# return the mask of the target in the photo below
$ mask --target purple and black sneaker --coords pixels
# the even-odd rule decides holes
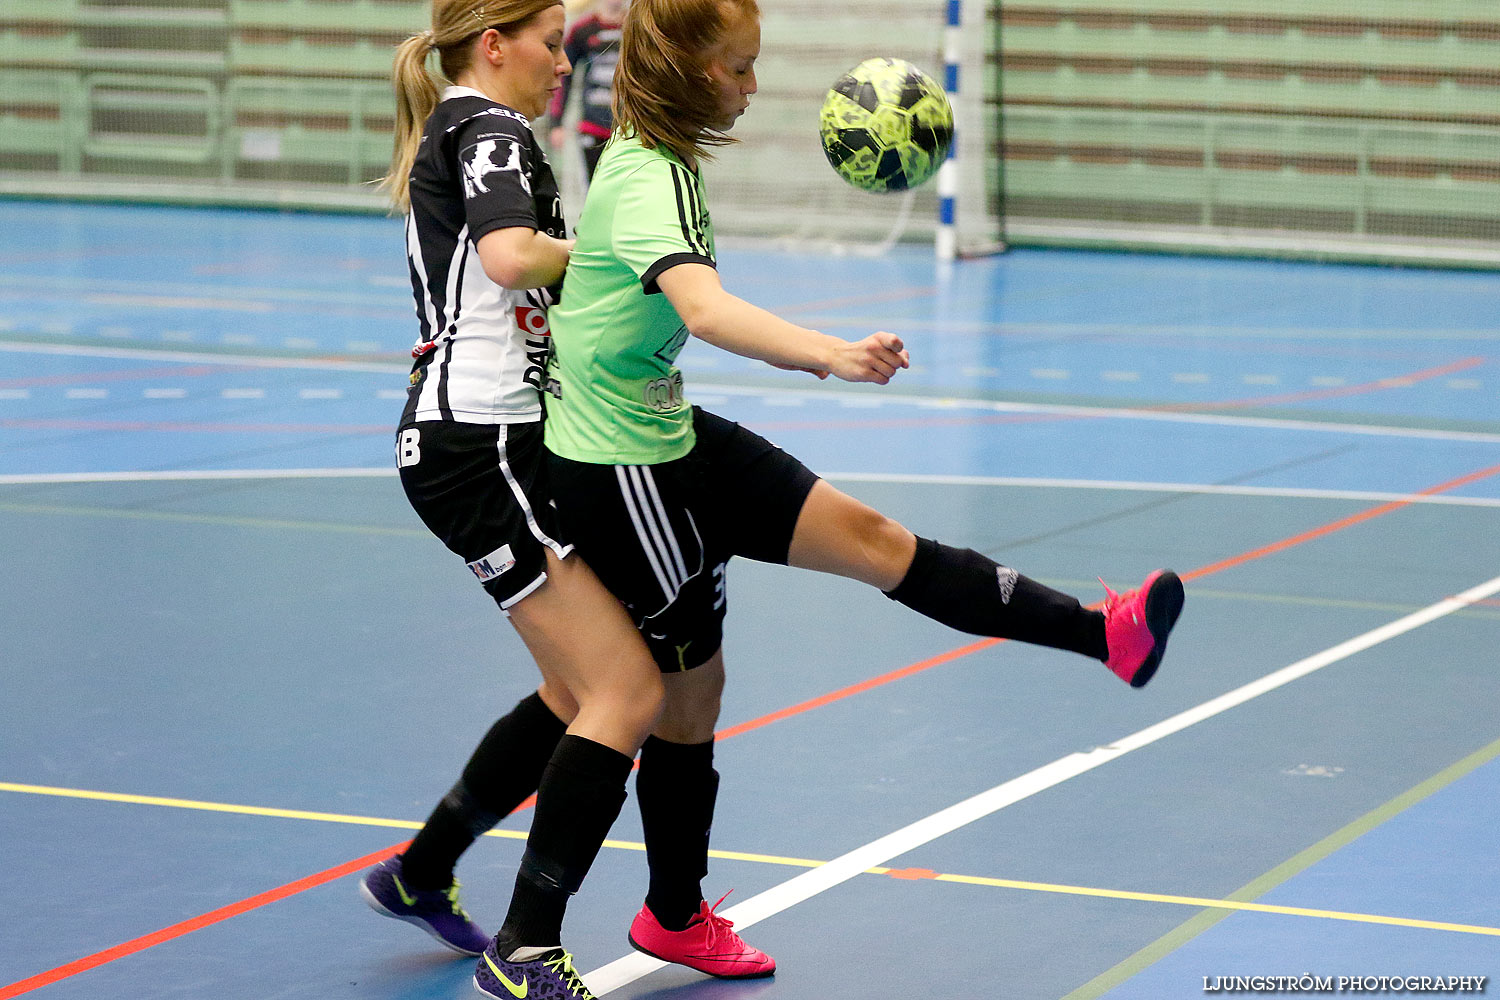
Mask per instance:
[[[361,881],[360,890],[367,903],[376,911],[420,927],[445,946],[458,953],[471,956],[482,955],[489,941],[488,935],[471,921],[458,902],[459,882],[455,879],[447,890],[417,890],[409,888],[403,881],[402,861],[399,855],[383,861],[368,872]]]
[[[596,1000],[572,966],[572,956],[559,946],[547,949],[529,948],[511,952],[511,959],[501,959],[495,944],[491,942],[478,963],[474,977],[475,988],[483,995],[501,1000]]]

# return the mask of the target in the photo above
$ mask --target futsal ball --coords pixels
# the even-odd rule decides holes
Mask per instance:
[[[884,57],[865,60],[842,76],[829,91],[821,108],[820,135],[824,152],[836,172],[851,185],[864,190],[876,192],[900,191],[919,186],[934,175],[945,158],[953,137],[953,113],[944,91],[936,82],[908,61]]]

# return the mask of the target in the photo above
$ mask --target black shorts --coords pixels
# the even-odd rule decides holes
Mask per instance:
[[[733,555],[785,565],[798,516],[818,477],[788,453],[742,426],[695,407],[693,411],[696,445],[683,459],[655,465],[598,465],[549,456],[564,531],[608,589],[627,606],[660,668],[670,673],[704,664],[720,648],[726,607],[725,566]]]
[[[429,529],[461,558],[502,609],[507,609],[536,589],[546,580],[545,547],[562,559],[572,550],[559,531],[542,440],[542,422],[488,425],[440,421],[420,421],[401,426],[396,436],[396,460],[407,499]]]

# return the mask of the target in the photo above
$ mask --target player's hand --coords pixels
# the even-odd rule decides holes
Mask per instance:
[[[562,148],[566,138],[566,129],[562,126],[554,126],[549,133],[549,141],[552,148],[557,149]]]
[[[771,362],[766,362],[773,367],[784,371],[801,372],[811,374],[821,380],[828,378],[830,373],[826,370],[812,368]]]
[[[893,334],[881,331],[857,342],[849,342],[836,350],[831,373],[842,380],[852,382],[871,382],[886,385],[899,369],[910,368],[909,356],[900,338]]]

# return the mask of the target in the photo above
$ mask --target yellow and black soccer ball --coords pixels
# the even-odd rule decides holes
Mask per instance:
[[[880,57],[865,60],[842,76],[827,93],[820,115],[820,136],[825,154],[836,172],[851,185],[869,192],[904,191],[924,183],[934,175],[946,157],[953,138],[953,111],[942,88],[930,77],[910,63],[900,59]]]

